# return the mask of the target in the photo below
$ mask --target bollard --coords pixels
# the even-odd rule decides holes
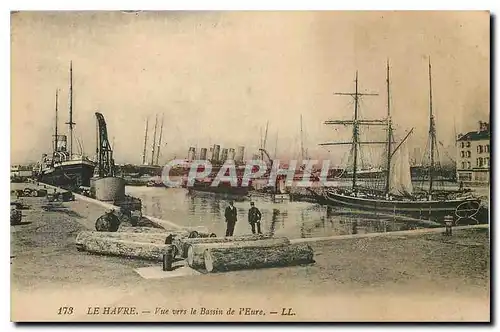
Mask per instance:
[[[447,236],[451,236],[452,234],[452,228],[453,220],[453,216],[448,215],[444,217],[445,225],[445,235]]]
[[[165,254],[163,254],[163,271],[172,271],[173,255],[173,246],[171,245],[169,245],[166,250]]]
[[[357,221],[354,221],[352,224],[352,234],[356,234],[358,233],[357,229],[358,225]]]
[[[170,234],[166,237],[165,242],[165,244],[172,244],[173,242],[173,236],[174,235]]]

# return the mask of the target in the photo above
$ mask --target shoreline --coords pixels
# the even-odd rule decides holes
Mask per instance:
[[[167,277],[147,278],[138,273],[141,269],[161,269],[161,264],[120,257],[95,255],[76,251],[75,239],[80,231],[93,229],[95,220],[106,209],[105,205],[82,199],[63,203],[61,208],[48,211],[43,210],[44,199],[28,197],[26,201],[32,206],[29,210],[23,210],[23,224],[11,227],[11,296],[16,305],[12,308],[11,321],[147,321],[151,322],[174,321],[348,321],[489,321],[490,262],[489,225],[457,226],[451,237],[442,236],[440,228],[425,230],[379,233],[292,240],[308,242],[314,251],[314,263],[310,265]],[[183,316],[142,314],[135,316],[87,315],[88,306],[132,306],[153,312],[157,306],[173,309],[180,308],[255,307],[270,311],[291,307],[297,316]],[[75,307],[75,315],[62,317],[56,313],[61,304]],[[294,289],[292,297],[289,289]]]

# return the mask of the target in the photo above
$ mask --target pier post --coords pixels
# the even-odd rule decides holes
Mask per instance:
[[[173,255],[173,245],[169,245],[163,255],[163,271],[172,271]]]
[[[354,220],[352,224],[352,234],[357,234],[358,232],[358,228],[357,230],[358,224],[357,220]]]
[[[444,217],[445,225],[445,235],[447,236],[451,236],[452,234],[452,228],[453,220],[453,216],[448,215]]]

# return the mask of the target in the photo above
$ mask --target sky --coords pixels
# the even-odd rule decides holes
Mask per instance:
[[[74,150],[79,151],[78,139],[87,155],[95,154],[96,110],[104,115],[117,163],[142,163],[146,119],[149,118],[148,160],[150,156],[155,116],[164,117],[160,164],[174,157],[185,159],[189,146],[208,147],[216,143],[228,148],[245,145],[248,157],[258,149],[267,122],[268,130],[266,147],[273,156],[276,148],[278,158],[296,158],[300,152],[300,118],[302,114],[303,144],[312,159],[329,158],[339,165],[344,158],[345,148],[320,147],[319,142],[350,140],[350,128],[326,126],[323,122],[330,119],[352,119],[354,107],[350,96],[336,96],[333,92],[352,92],[357,70],[360,91],[380,94],[363,97],[359,114],[364,118],[384,118],[387,108],[386,63],[390,62],[391,107],[397,141],[410,129],[415,128],[408,142],[413,149],[424,150],[427,141],[429,109],[429,56],[432,64],[432,92],[438,139],[443,144],[444,154],[454,156],[454,134],[478,129],[478,121],[488,121],[490,105],[490,17],[488,12],[228,12],[19,12],[11,14],[11,163],[38,161],[42,153],[50,152],[55,119],[55,90],[59,89],[59,131],[67,132],[69,93],[69,63],[73,62],[73,111],[76,124]],[[374,139],[384,134],[371,127],[369,133]]]

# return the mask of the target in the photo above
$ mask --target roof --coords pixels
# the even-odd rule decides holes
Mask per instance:
[[[477,132],[479,131],[473,131],[469,132],[456,140],[459,141],[470,141],[485,140],[490,138],[490,131],[488,130],[484,131]]]

